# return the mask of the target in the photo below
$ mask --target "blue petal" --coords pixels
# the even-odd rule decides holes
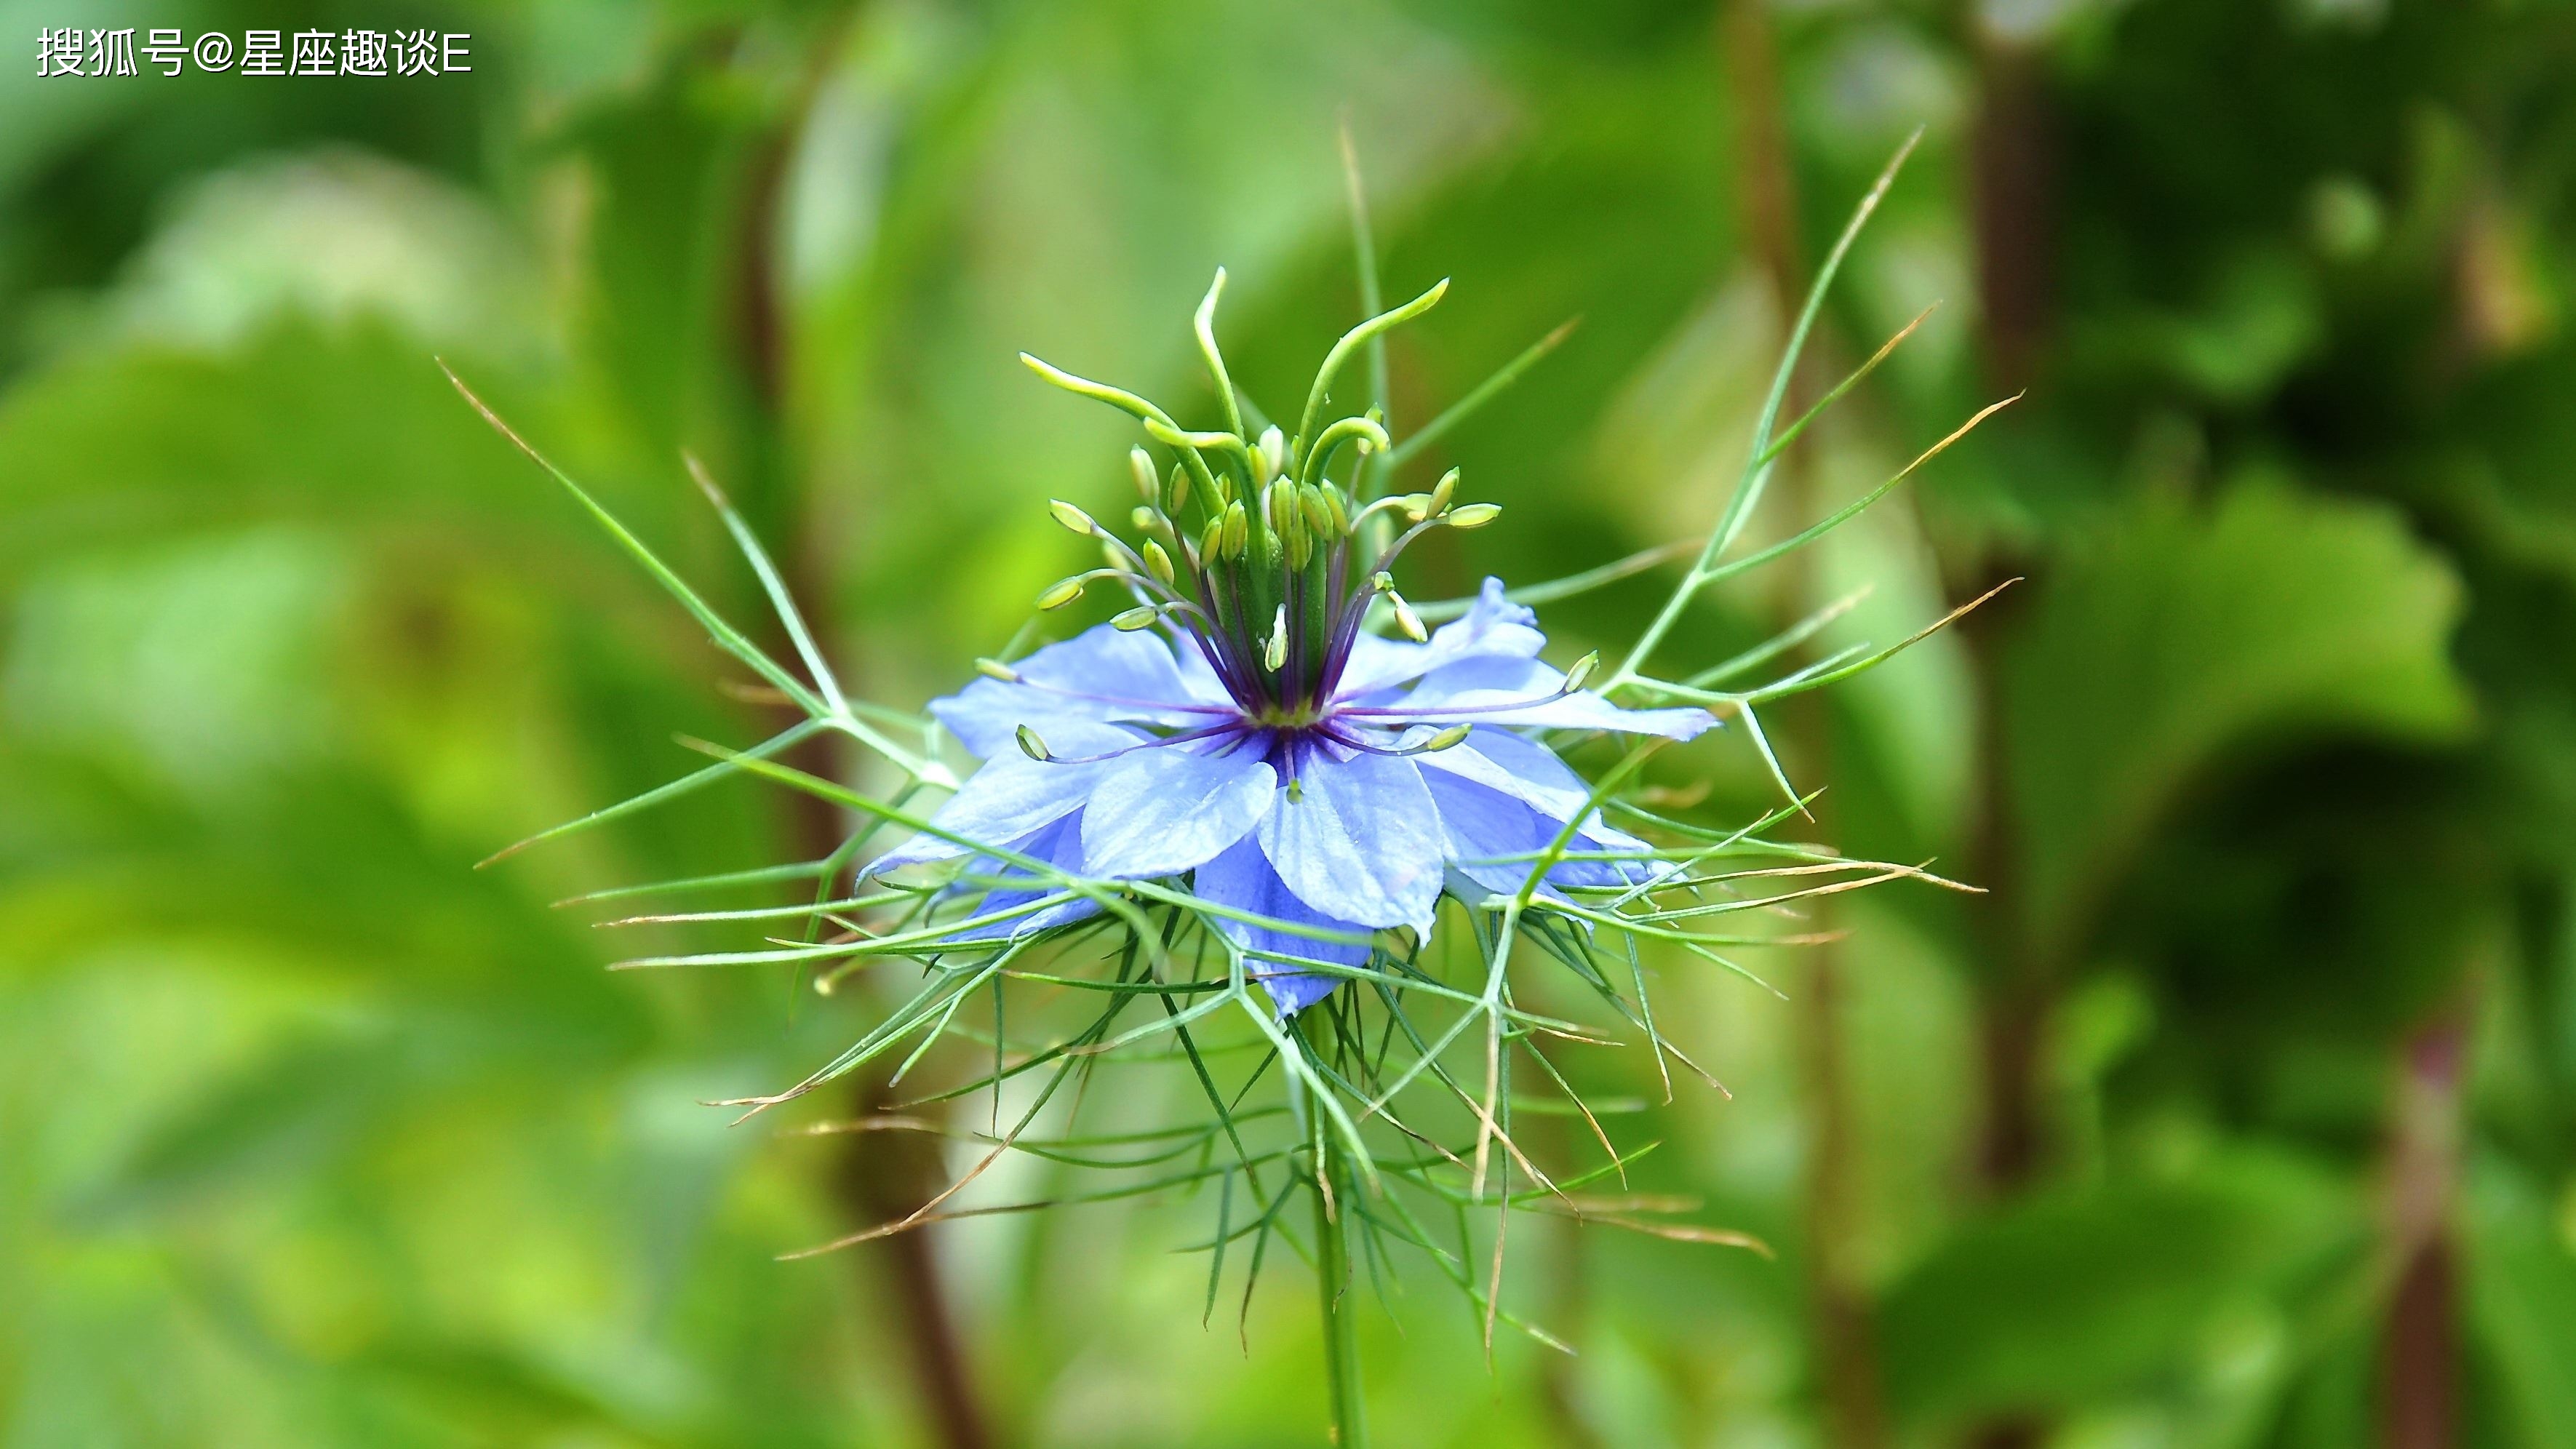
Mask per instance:
[[[1099,777],[1085,814],[1081,842],[1086,872],[1102,877],[1136,878],[1172,875],[1199,865],[1245,836],[1272,806],[1276,773],[1250,749],[1204,754],[1190,746],[1174,745],[1137,750],[1115,762]]]
[[[1414,689],[1390,705],[1425,723],[1456,719],[1485,724],[1568,729],[1592,729],[1690,739],[1717,723],[1713,715],[1699,708],[1624,709],[1587,690],[1549,698],[1565,682],[1562,673],[1536,661],[1481,658],[1452,663],[1424,677]],[[1514,708],[1497,708],[1520,701],[1537,701]]]
[[[1545,746],[1500,728],[1478,724],[1459,746],[1414,757],[1428,770],[1458,776],[1504,794],[1528,806],[1558,826],[1589,805],[1590,787]],[[1605,824],[1596,810],[1587,815],[1577,837],[1592,847],[1649,851],[1647,843]],[[1426,780],[1436,783],[1440,773],[1425,773]]]
[[[1265,984],[1281,1016],[1291,1015],[1328,995],[1342,978],[1324,974],[1280,969],[1275,963],[1266,964],[1258,957],[1287,957],[1358,967],[1369,959],[1370,947],[1313,938],[1216,916],[1216,926],[1255,958],[1248,966],[1249,975]],[[1353,932],[1365,932],[1367,927],[1316,913],[1291,893],[1256,843],[1248,836],[1196,869],[1194,892],[1209,902],[1275,920]]]
[[[1546,642],[1535,626],[1535,614],[1526,607],[1506,600],[1500,579],[1487,577],[1478,598],[1465,615],[1433,632],[1427,644],[1377,639],[1364,648],[1356,643],[1335,694],[1346,702],[1463,659],[1485,656],[1535,658]]]
[[[982,844],[999,845],[1025,837],[1081,808],[1108,762],[1036,761],[1014,748],[990,758],[930,819],[943,830]],[[1141,745],[1141,736],[1115,726],[1077,720],[1057,721],[1048,746],[1067,755],[1094,755]],[[969,853],[968,846],[923,832],[872,863],[861,873],[862,877],[917,863],[949,859]]]
[[[1394,690],[1405,681],[1417,677],[1425,666],[1420,663],[1428,645],[1382,637],[1362,631],[1353,637],[1342,675],[1335,688],[1335,699],[1346,704],[1366,700],[1375,703],[1371,696]]]
[[[1454,702],[1459,696],[1471,694],[1501,694],[1515,699],[1551,695],[1564,684],[1564,674],[1538,659],[1487,655],[1451,662],[1428,674],[1395,702],[1400,706],[1429,708]]]
[[[1443,879],[1443,843],[1436,808],[1412,759],[1361,752],[1344,759],[1321,747],[1308,749],[1291,766],[1296,788],[1282,785],[1275,807],[1261,820],[1256,833],[1264,852],[1289,889],[1317,911],[1373,926],[1409,925],[1427,935]]]
[[[1228,704],[1221,690],[1209,695],[1212,673],[1186,675],[1160,635],[1100,625],[1073,638],[1040,649],[1011,665],[1025,683],[979,678],[957,694],[932,701],[929,709],[974,755],[991,759],[1012,751],[1015,730],[1024,723],[1037,731],[1058,754],[1072,753],[1055,742],[1063,720],[1132,721],[1183,727],[1212,723],[1218,716],[1206,711]]]
[[[1100,907],[1094,900],[1076,897],[1024,916],[962,930],[948,938],[960,944],[994,942],[1022,936],[1096,915]],[[1073,872],[1081,870],[1080,817],[1077,813],[1057,820],[1027,838],[1008,844],[1015,853]],[[988,890],[970,914],[980,915],[1015,907],[1053,893],[1053,887],[1017,888],[998,886]],[[968,865],[968,872],[1007,880],[1030,879],[1030,873],[991,857],[980,857]]]
[[[1527,880],[1535,861],[1502,859],[1543,850],[1562,829],[1562,819],[1550,819],[1510,795],[1446,772],[1425,772],[1425,781],[1437,804],[1448,845],[1451,867],[1485,890],[1505,894],[1517,892]],[[1626,884],[1626,875],[1599,861],[1560,861],[1549,870],[1545,883],[1560,886]]]

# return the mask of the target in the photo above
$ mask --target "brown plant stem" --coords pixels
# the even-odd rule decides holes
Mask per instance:
[[[773,531],[788,592],[819,611],[811,623],[819,647],[831,656],[828,582],[833,574],[822,554],[809,491],[788,459],[788,376],[794,354],[790,315],[782,300],[778,272],[780,223],[787,176],[812,108],[859,13],[851,6],[819,27],[793,95],[777,124],[755,142],[745,162],[729,305],[736,383],[746,417],[741,439],[751,499]],[[950,1305],[931,1227],[879,1239],[857,1255],[873,1265],[886,1321],[907,1347],[924,1416],[945,1449],[984,1449],[993,1442]],[[832,1176],[833,1190],[856,1228],[896,1220],[918,1211],[944,1184],[934,1137],[898,1133],[854,1133]],[[789,798],[787,827],[798,859],[818,860],[836,853],[850,824],[830,803],[800,791]],[[824,778],[840,779],[842,764],[829,736],[823,734],[791,751],[788,763]],[[884,1082],[872,1077],[861,1086],[856,1107],[861,1118],[884,1107]]]
[[[2382,1443],[2389,1449],[2448,1449],[2457,1442],[2459,1360],[2456,1251],[2450,1226],[2458,1174],[2462,1064],[2466,1033],[2460,1017],[2448,1014],[2417,1030],[2402,1044],[2389,1147],[2386,1234],[2396,1281],[2382,1335]]]
[[[2045,1163],[2045,1140],[2041,1080],[2045,1029],[2053,996],[2053,977],[2030,952],[2021,925],[2017,840],[2012,825],[2000,672],[2005,630],[2020,601],[2009,594],[1960,622],[1978,702],[1976,761],[1977,805],[1969,852],[1973,880],[1990,893],[1976,902],[1974,935],[1983,959],[1978,1004],[1981,1109],[1974,1163],[1979,1190],[1991,1202],[2008,1199],[2033,1185]],[[2045,1438],[2045,1425],[2030,1417],[2011,1417],[1979,1425],[1969,1440],[1980,1449],[2035,1449]]]
[[[1990,892],[1977,909],[1984,959],[1979,1028],[1983,1108],[1976,1162],[1979,1183],[1988,1199],[2005,1199],[2026,1190],[2039,1176],[2046,1156],[2042,1073],[2045,1030],[2056,991],[2056,973],[2035,956],[2023,932],[2003,719],[2002,647],[2014,609],[1989,606],[1962,623],[1977,695],[1979,808],[1970,851],[1975,880]],[[1962,30],[1978,68],[1978,99],[1968,157],[1985,371],[1992,386],[2017,390],[2029,386],[2053,326],[2056,199],[2053,114],[2036,37],[2000,35],[1970,2],[1962,6]],[[1984,1424],[1971,1436],[1980,1449],[2029,1449],[2042,1441],[2046,1426],[2030,1418],[2012,1418]],[[1989,557],[1971,571],[1988,581],[2028,569],[2004,568]]]
[[[1984,353],[1990,382],[2001,391],[2026,388],[2054,321],[2056,179],[2054,118],[2040,52],[2033,40],[2000,35],[1972,15],[1969,24],[1978,64],[1979,96],[1969,159]]]
[[[1879,1449],[1888,1439],[1877,1357],[1874,1311],[1848,1250],[1859,1213],[1857,1151],[1851,1084],[1839,1009],[1845,971],[1822,900],[1808,928],[1829,939],[1805,953],[1806,979],[1794,1005],[1809,1141],[1801,1204],[1808,1310],[1829,1442],[1846,1449]],[[1749,244],[1763,269],[1783,347],[1806,289],[1797,238],[1795,189],[1768,0],[1729,0],[1722,13],[1721,48],[1735,95],[1737,186]],[[1785,743],[1810,779],[1830,774],[1832,721],[1820,696],[1793,700]],[[1800,519],[1821,515],[1809,452],[1795,448],[1782,458],[1786,497]],[[1787,584],[1795,613],[1814,592],[1810,553],[1801,551],[1788,561]],[[1787,412],[1800,415],[1815,390],[1804,385],[1802,368],[1792,379]]]

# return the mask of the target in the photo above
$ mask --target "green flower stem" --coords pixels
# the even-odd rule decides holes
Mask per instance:
[[[1317,1113],[1316,1147],[1320,1176],[1314,1188],[1318,1249],[1317,1274],[1328,1383],[1330,1443],[1338,1449],[1364,1449],[1369,1442],[1362,1405],[1362,1375],[1357,1336],[1358,1314],[1350,1290],[1347,1204],[1336,1204],[1324,1186],[1338,1176],[1339,1149]]]

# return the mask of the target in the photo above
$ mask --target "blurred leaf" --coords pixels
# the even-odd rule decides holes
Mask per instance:
[[[2132,362],[2219,404],[2239,405],[2256,401],[2271,391],[2318,345],[2325,327],[2311,273],[2297,256],[2271,246],[2250,246],[2223,257],[2215,277],[2192,307],[2170,310],[2107,310],[2077,347],[2101,354],[2094,365],[2114,371]]]
[[[2202,511],[2151,498],[2134,507],[2051,577],[2007,663],[2007,736],[2024,871],[2020,909],[2043,958],[2074,950],[2105,890],[2185,789],[2254,749],[2303,735],[2380,735],[2420,741],[2448,738],[2467,722],[2469,702],[2444,652],[2460,604],[2454,576],[2383,509],[2247,484]]]
[[[303,317],[335,329],[372,316],[441,348],[523,360],[543,353],[547,320],[532,260],[481,201],[459,187],[353,150],[329,149],[301,157],[270,158],[198,181],[99,302],[95,324],[81,329],[84,346],[135,335],[211,349],[241,341],[282,317]]]
[[[2576,1245],[2554,1228],[2538,1192],[2518,1168],[2499,1158],[2485,1157],[2473,1162],[2466,1195],[2468,1236],[2467,1300],[2480,1356],[2492,1366],[2521,1434],[2519,1442],[2530,1449],[2576,1443]]]
[[[11,461],[0,483],[0,580],[16,579],[35,562],[103,543],[162,537],[196,528],[307,518],[380,529],[462,528],[487,547],[538,531],[573,536],[577,520],[457,398],[438,373],[428,346],[374,319],[328,329],[290,318],[241,347],[212,354],[142,344],[73,356],[21,380],[0,398],[0,453]],[[643,514],[667,516],[676,488],[665,499],[644,501]]]
[[[2352,1197],[2335,1182],[2294,1163],[2243,1156],[2172,1182],[2122,1182],[2035,1199],[1961,1231],[1891,1290],[1882,1306],[1881,1331],[1890,1402],[1909,1422],[1932,1423],[1983,1413],[2070,1409],[2102,1400],[2163,1374],[2185,1371],[2241,1306],[2282,1298],[2304,1277],[2358,1247],[2365,1222]]]
[[[0,683],[10,725],[40,739],[140,755],[185,787],[219,785],[247,772],[314,753],[333,734],[332,700],[314,698],[326,637],[345,607],[353,572],[327,536],[273,529],[106,559],[87,556],[50,569],[23,592]]]

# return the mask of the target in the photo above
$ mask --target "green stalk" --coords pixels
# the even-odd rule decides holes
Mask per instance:
[[[1358,1305],[1351,1300],[1346,1211],[1338,1211],[1324,1184],[1337,1177],[1338,1149],[1317,1112],[1315,1145],[1320,1176],[1314,1187],[1318,1286],[1327,1372],[1330,1443],[1338,1449],[1365,1449],[1369,1441],[1362,1406],[1362,1375],[1357,1336]]]

